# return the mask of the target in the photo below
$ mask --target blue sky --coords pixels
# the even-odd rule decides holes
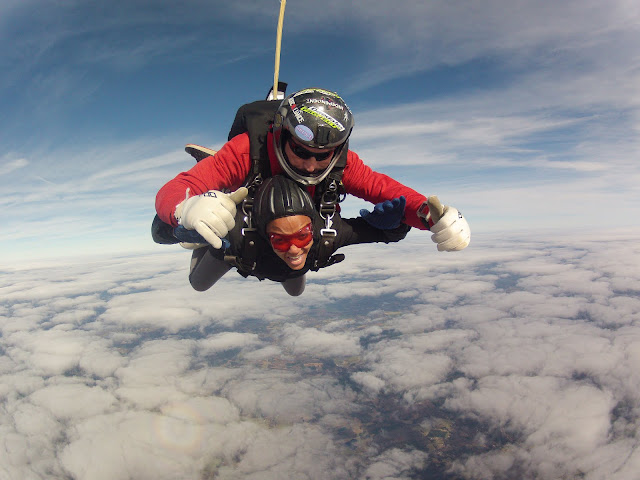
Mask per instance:
[[[433,194],[464,212],[475,234],[526,229],[605,231],[634,226],[638,215],[640,100],[640,6],[629,1],[543,1],[429,2],[399,1],[321,2],[292,0],[286,5],[280,78],[290,84],[289,92],[312,85],[339,91],[355,113],[356,125],[351,145],[369,165],[428,195]],[[217,2],[213,1],[156,2],[134,0],[126,2],[20,0],[0,5],[0,111],[0,206],[3,228],[0,236],[2,261],[98,252],[158,249],[149,237],[155,193],[169,179],[193,164],[183,145],[193,142],[217,148],[223,143],[238,105],[263,97],[272,81],[278,1]],[[345,211],[354,213],[363,205],[356,199],[345,204]]]

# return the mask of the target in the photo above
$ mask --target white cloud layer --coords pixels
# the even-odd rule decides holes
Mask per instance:
[[[640,372],[640,251],[637,230],[601,236],[548,239],[540,233],[508,238],[477,236],[469,250],[452,254],[438,254],[429,240],[417,234],[394,247],[364,246],[349,249],[346,261],[310,276],[306,293],[298,298],[288,297],[280,285],[243,279],[232,272],[207,293],[192,292],[186,283],[187,253],[170,246],[161,254],[6,268],[0,282],[0,476],[4,478],[72,478],[76,479],[177,478],[353,478],[390,479],[421,478],[428,472],[444,478],[477,479],[534,478],[632,479],[640,467]],[[419,264],[409,252],[422,252]]]

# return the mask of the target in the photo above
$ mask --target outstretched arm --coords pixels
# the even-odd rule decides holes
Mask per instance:
[[[336,243],[336,249],[348,245],[364,243],[388,243],[397,242],[405,238],[411,227],[402,223],[397,228],[384,230],[373,227],[361,217],[340,219],[336,223],[334,220],[334,225],[338,233],[338,240]]]
[[[438,251],[458,251],[467,247],[470,242],[470,229],[466,220],[456,208],[442,205],[437,196],[431,196],[425,203],[427,208],[419,210],[418,216],[422,218],[425,224],[431,225],[432,241],[437,244]],[[398,241],[404,238],[409,229],[402,231],[401,227],[405,212],[405,198],[401,197],[378,203],[371,212],[365,209],[360,211],[361,218],[365,220],[370,226],[379,231],[368,231],[368,238],[373,238],[381,234],[386,237],[386,241]],[[355,230],[356,237],[359,233],[367,231],[365,227],[359,226]],[[361,240],[353,243],[363,243]]]
[[[335,248],[352,244],[382,242],[386,243],[399,241],[405,238],[411,227],[402,223],[406,202],[404,196],[376,204],[371,212],[365,209],[361,210],[359,218],[343,219],[338,216],[334,217],[334,226],[339,234],[335,244]]]
[[[156,210],[159,217],[162,221],[175,227],[179,225],[175,214],[177,206],[183,201],[188,190],[191,196],[197,196],[212,190],[222,191],[235,190],[241,186],[249,172],[251,164],[249,157],[249,142],[248,135],[244,134],[236,137],[227,143],[213,156],[203,159],[189,170],[181,173],[164,185],[158,192],[156,196]]]
[[[366,165],[355,152],[349,150],[347,162],[343,176],[343,182],[347,193],[352,194],[358,197],[376,204],[392,198],[398,198],[403,195],[406,199],[406,208],[401,222],[422,230],[429,230],[433,233],[432,240],[437,243],[439,251],[454,251],[463,249],[469,244],[470,236],[469,225],[457,209],[446,205],[441,213],[435,212],[437,197],[427,197],[406,186],[386,175],[376,172]]]

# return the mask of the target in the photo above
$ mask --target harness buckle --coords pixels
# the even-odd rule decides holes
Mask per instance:
[[[337,232],[335,229],[329,228],[324,228],[320,230],[320,233],[322,237],[328,236],[332,236],[333,237],[337,236]],[[327,226],[330,227],[330,226],[331,225]]]
[[[242,207],[242,211],[244,214],[244,219],[243,217],[244,223],[248,226],[242,229],[242,234],[244,237],[244,230],[249,229],[255,230],[252,225],[252,218],[253,198],[247,197],[243,200]]]
[[[325,221],[325,228],[321,230],[321,232],[325,230],[331,230],[335,233],[335,230],[331,229],[333,223],[332,219],[334,215],[336,210],[334,204],[333,209],[325,209],[321,208],[319,214],[320,212],[321,219],[322,217]],[[326,216],[324,215],[327,214]]]

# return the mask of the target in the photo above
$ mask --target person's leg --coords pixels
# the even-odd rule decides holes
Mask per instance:
[[[193,251],[190,268],[189,281],[193,288],[197,291],[204,291],[208,289],[214,284],[232,268],[229,264],[213,255],[211,251],[213,247],[203,247]]]
[[[287,293],[292,296],[299,296],[304,292],[306,283],[306,275],[302,275],[302,276],[294,278],[288,279],[282,282],[281,283]]]

